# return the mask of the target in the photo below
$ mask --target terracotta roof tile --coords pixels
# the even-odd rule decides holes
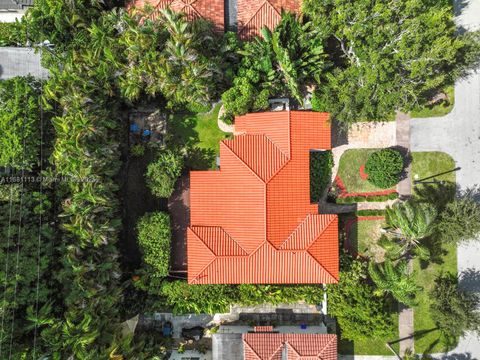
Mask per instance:
[[[328,114],[308,112],[277,112],[252,114],[236,119],[236,130],[246,132],[234,139],[222,142],[220,146],[221,171],[191,171],[190,199],[191,227],[187,235],[188,259],[188,279],[190,283],[284,283],[330,283],[338,281],[338,223],[336,215],[318,215],[318,205],[310,203],[309,156],[311,149],[330,149],[330,128],[328,124]],[[205,250],[198,246],[197,241],[202,241],[207,249],[216,256],[213,260],[207,253],[208,263],[204,258]]]
[[[281,360],[283,351],[287,352],[289,360],[311,360],[315,359],[330,360],[337,360],[337,340],[336,335],[330,334],[290,334],[268,333],[249,333],[243,335],[244,347],[244,356],[245,360],[267,360],[276,359]]]
[[[238,25],[240,37],[244,39],[251,39],[252,37],[260,35],[260,30],[265,26],[272,30],[277,26],[281,19],[281,11],[300,12],[301,0],[266,0],[262,1],[254,0],[238,0],[237,6],[238,10]]]
[[[176,12],[180,12],[185,13],[188,20],[194,20],[198,18],[203,18],[207,20],[212,21],[217,31],[224,31],[225,24],[224,15],[224,0],[134,0],[129,3],[128,8],[142,8],[147,4],[151,5],[155,9],[150,18],[156,18],[162,9],[170,8]]]

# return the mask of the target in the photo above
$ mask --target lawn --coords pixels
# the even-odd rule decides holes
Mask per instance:
[[[454,106],[454,86],[450,86],[445,89],[445,93],[447,94],[448,100],[441,100],[438,104],[432,105],[426,105],[418,108],[411,111],[410,115],[414,118],[419,118],[438,117],[443,116],[451,112]]]
[[[370,153],[379,150],[377,149],[350,149],[343,154],[340,160],[338,175],[342,180],[348,192],[357,192],[361,193],[366,192],[372,192],[386,190],[377,187],[369,182],[370,181],[361,178],[360,173],[360,167],[365,164]]]
[[[350,244],[359,254],[371,257],[376,260],[374,261],[380,262],[383,260],[385,252],[377,243],[381,236],[381,230],[385,224],[385,220],[362,220],[352,224],[348,235]]]
[[[443,252],[435,263],[423,264],[417,259],[414,262],[414,267],[417,283],[424,288],[418,295],[418,305],[414,307],[415,347],[416,353],[421,353],[425,352],[430,353],[441,352],[445,350],[442,344],[438,342],[439,334],[435,329],[435,322],[431,317],[429,312],[430,302],[431,299],[429,294],[432,289],[434,283],[434,279],[442,272],[446,272],[457,273],[456,245],[443,245]],[[455,164],[452,158],[447,154],[439,152],[421,152],[412,154],[412,178],[416,175],[420,179],[448,171],[454,168]],[[455,172],[450,173],[435,177],[435,179],[455,184]],[[414,189],[417,193],[426,185],[417,185]],[[439,187],[434,184],[429,186]]]
[[[170,116],[168,124],[172,135],[170,142],[178,146],[186,147],[192,157],[191,165],[195,168],[215,168],[216,162],[216,157],[219,153],[219,145],[220,141],[226,138],[226,134],[219,129],[217,123],[218,114],[220,109],[221,104],[217,104],[210,112],[201,114],[189,113],[178,113]]]

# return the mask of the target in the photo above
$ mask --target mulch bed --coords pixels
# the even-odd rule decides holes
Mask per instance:
[[[344,183],[342,179],[337,175],[334,181],[334,182],[336,186],[339,190],[337,197],[342,198],[361,196],[363,197],[376,196],[388,195],[394,193],[396,193],[396,188],[384,190],[372,192],[348,192]]]

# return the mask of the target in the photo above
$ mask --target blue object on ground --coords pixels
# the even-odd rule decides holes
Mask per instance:
[[[143,131],[143,136],[150,136],[151,135],[151,131],[147,129]]]
[[[140,130],[138,125],[134,123],[130,125],[130,131],[134,133],[138,133]]]
[[[300,327],[302,330],[306,330],[307,329],[307,325],[305,324],[301,324]]]
[[[164,338],[165,337],[170,337],[172,334],[172,324],[170,322],[166,322],[164,325],[162,330]]]

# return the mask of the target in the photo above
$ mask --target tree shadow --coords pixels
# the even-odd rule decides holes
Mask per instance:
[[[445,182],[446,183],[428,184],[415,184],[415,199],[420,202],[423,202],[435,205],[439,213],[443,211],[446,205],[453,200],[458,189],[457,185],[453,183]]]
[[[464,290],[471,292],[480,292],[480,272],[476,269],[473,268],[469,268],[465,270],[459,275],[459,287],[463,289]]]
[[[468,353],[452,353],[443,355],[438,359],[445,360],[478,360],[477,358],[473,357],[472,357],[471,353],[467,352]]]

